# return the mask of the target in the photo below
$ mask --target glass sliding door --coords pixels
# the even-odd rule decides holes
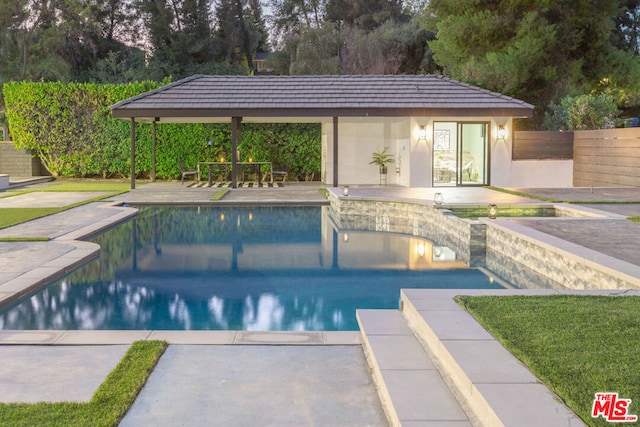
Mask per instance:
[[[459,161],[458,166],[457,185],[484,185],[488,184],[487,169],[488,127],[488,123],[459,123],[459,128],[460,132],[458,157]]]
[[[433,129],[433,186],[455,186],[488,185],[488,144],[489,138],[488,134],[489,124],[485,122],[479,123],[455,122],[435,122]]]

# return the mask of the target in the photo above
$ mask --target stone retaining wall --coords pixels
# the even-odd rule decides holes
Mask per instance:
[[[517,225],[502,226],[499,221],[487,222],[486,237],[486,267],[505,280],[522,288],[547,289],[564,289],[581,290],[604,289],[610,290],[636,288],[640,287],[640,279],[634,278],[601,264],[589,260],[587,252],[595,252],[554,237],[525,227],[524,233],[519,233]],[[602,262],[610,261],[617,262],[617,260],[598,253],[598,259]],[[539,237],[531,237],[531,233]],[[583,252],[582,256],[575,252]]]
[[[392,232],[427,238],[437,244],[446,246],[454,250],[461,260],[470,265],[477,266],[483,265],[485,256],[485,226],[477,222],[459,218],[444,209],[439,209],[427,203],[378,200],[369,198],[347,197],[338,197],[330,192],[330,214],[332,219],[341,230],[362,230]]]
[[[629,276],[606,266],[607,262],[615,264],[617,260],[532,229],[500,219],[495,220],[483,219],[476,221],[458,218],[445,209],[439,209],[426,202],[395,201],[347,196],[340,197],[330,191],[330,216],[340,230],[364,230],[400,233],[426,238],[438,245],[444,245],[455,251],[459,258],[471,266],[486,268],[508,282],[526,288],[549,289],[619,289],[640,288],[640,279]],[[558,216],[593,217],[599,215],[566,205],[555,205]],[[600,262],[590,261],[591,254],[596,254]]]

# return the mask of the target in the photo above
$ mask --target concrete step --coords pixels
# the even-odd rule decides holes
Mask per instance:
[[[408,326],[400,311],[396,310],[357,310],[357,317],[363,337],[364,349],[382,405],[391,426],[414,426],[469,427],[473,425],[433,363]]]
[[[523,364],[508,351],[467,312],[452,299],[460,290],[412,290],[401,290],[401,308],[403,317],[421,344],[429,349],[443,375],[464,401],[463,403],[484,426],[551,427],[584,426],[583,421],[569,409]]]
[[[27,177],[21,177],[9,176],[8,188],[15,189],[30,185],[44,183],[54,180],[51,176]]]

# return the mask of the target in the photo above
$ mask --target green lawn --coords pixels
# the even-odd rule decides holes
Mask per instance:
[[[596,419],[590,417],[595,392],[618,392],[621,398],[632,399],[629,413],[640,416],[640,297],[632,296],[619,297],[559,295],[547,296],[458,297],[457,301],[476,317],[481,324],[502,342],[504,346],[523,362],[573,409],[590,426],[611,425],[601,417]]]
[[[53,426],[70,427],[75,426],[82,427],[117,426],[132,404],[167,347],[167,343],[163,341],[140,341],[133,343],[121,361],[100,386],[88,403],[71,402],[26,404],[22,403],[0,404],[0,426],[10,426],[14,427],[25,426]]]
[[[107,192],[110,194],[63,207],[41,208],[0,208],[0,229],[8,227],[34,219],[57,213],[75,207],[88,203],[105,199],[129,191],[130,185],[125,183],[115,182],[68,182],[30,190],[12,191],[4,193],[0,193],[0,198],[10,197],[33,192]]]

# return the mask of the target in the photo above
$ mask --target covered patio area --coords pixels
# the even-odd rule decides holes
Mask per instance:
[[[442,159],[446,157],[453,178],[446,185],[485,185],[491,183],[502,185],[508,178],[502,165],[511,160],[511,140],[512,118],[532,116],[531,104],[437,75],[356,76],[342,75],[320,76],[214,76],[196,75],[155,90],[130,98],[112,106],[112,116],[131,121],[131,189],[135,188],[135,122],[149,123],[154,127],[160,123],[232,123],[231,187],[238,187],[238,166],[237,149],[241,136],[241,123],[320,123],[322,127],[322,183],[333,186],[344,184],[375,184],[382,181],[378,169],[370,165],[369,153],[388,147],[395,162],[385,183],[409,187],[429,187],[437,184]],[[475,182],[470,179],[465,151],[474,154],[477,164]],[[152,164],[151,178],[155,178],[155,131],[153,131]]]

